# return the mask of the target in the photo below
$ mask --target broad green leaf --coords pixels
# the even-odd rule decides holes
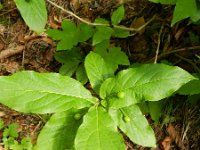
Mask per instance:
[[[77,130],[82,122],[82,119],[77,120],[73,117],[78,113],[81,113],[79,114],[83,115],[85,114],[85,110],[80,111],[75,109],[70,109],[70,110],[63,112],[59,113],[55,113],[45,125],[41,131],[38,137],[37,142],[35,148],[37,150],[63,150],[70,149],[74,146],[74,142]]]
[[[124,16],[125,12],[124,6],[122,5],[116,9],[112,14],[111,16],[111,20],[112,24],[114,24],[115,25],[120,23]]]
[[[193,105],[191,106],[197,105],[200,100],[200,94],[194,94],[196,95],[192,95],[188,96],[187,102],[188,100],[189,104]]]
[[[113,31],[113,29],[109,27],[105,27],[101,26],[103,27],[98,27],[96,32],[93,36],[92,43],[93,46],[100,43],[105,40],[109,40]]]
[[[76,61],[80,62],[82,59],[80,52],[80,49],[78,48],[73,48],[73,49],[66,51],[57,51],[54,55],[55,58],[58,62],[63,63],[68,63],[70,61],[74,61],[78,62]]]
[[[4,126],[4,122],[0,117],[0,131]]]
[[[49,36],[54,40],[61,40],[62,38],[63,35],[64,37],[64,32],[56,29],[48,29],[47,32],[48,36]]]
[[[76,79],[83,84],[86,84],[88,80],[88,79],[85,68],[83,64],[81,64],[76,71]]]
[[[200,19],[200,5],[197,11],[194,15],[190,17],[193,23],[194,22],[198,22]]]
[[[110,61],[111,61],[116,64],[119,65],[119,64],[122,65],[128,65],[130,64],[128,58],[128,56],[123,52],[122,52],[120,47],[112,47],[114,48],[109,48],[108,56],[109,56],[110,57]],[[107,60],[106,60],[107,62],[109,58],[107,56]]]
[[[75,108],[79,109],[81,108],[88,107],[96,101],[89,91],[83,87],[81,83],[67,76],[63,76],[59,74],[55,73],[38,73],[31,71],[22,71],[24,72],[19,72],[11,76],[0,76],[0,87],[2,88],[0,91],[0,103],[4,104],[11,108],[21,112],[34,113],[48,113],[59,112],[67,110],[71,108]]]
[[[114,31],[112,35],[112,36],[118,38],[126,38],[130,35],[129,31],[119,29],[115,28],[114,27]]]
[[[22,17],[26,23],[30,28],[32,30],[39,33],[44,31],[45,26],[47,21],[47,14],[45,2],[44,0],[28,0],[30,1],[22,0],[15,0],[16,5],[18,9],[19,10]]]
[[[96,18],[95,21],[95,23],[108,24],[109,24],[109,21],[103,18]],[[98,29],[100,27],[101,29],[101,26],[96,26]]]
[[[79,38],[79,42],[83,42],[88,40],[88,39],[92,37],[95,31],[93,27],[83,23],[82,23],[78,26],[80,31]]]
[[[95,46],[95,52],[96,52],[99,51],[97,52],[106,51],[109,47],[109,42],[111,41],[107,40],[105,40],[100,43],[96,45]],[[99,54],[100,54],[100,53],[99,52]]]
[[[104,60],[99,54],[92,52],[91,52],[86,56],[85,61],[85,67],[87,75],[94,90],[98,93],[99,91],[100,86],[103,82],[103,81],[109,77],[113,76],[114,73],[111,68],[109,68]]]
[[[178,91],[179,94],[184,95],[189,95],[200,94],[200,80],[195,80],[191,81],[188,83],[182,86]]]
[[[162,64],[148,64],[144,65],[141,65],[137,67],[128,69],[123,71],[119,72],[116,77],[107,79],[102,85],[100,89],[100,95],[102,99],[104,99],[108,96],[110,100],[109,102],[111,106],[117,108],[124,107],[137,103],[139,103],[145,100],[148,101],[157,101],[167,97],[171,95],[181,87],[181,86],[195,78],[187,72],[182,69],[178,67],[173,66],[169,66]],[[118,92],[124,92],[125,94],[124,98],[119,98],[116,96]]]
[[[193,22],[195,23],[199,21],[200,19],[200,2],[197,2],[197,12],[192,16],[190,18],[192,21]]]
[[[159,122],[159,120],[162,114],[162,110],[164,105],[164,100],[160,101],[151,101],[139,103],[137,104],[139,107],[142,113],[145,114],[149,113],[151,117],[151,118],[155,123],[156,124],[160,123]]]
[[[109,67],[110,68],[112,68],[113,72],[116,71],[117,67],[118,69],[118,65],[129,65],[129,61],[127,56],[123,51],[122,53],[121,48],[117,47],[112,47],[114,48],[109,48],[107,52],[107,49],[101,49],[99,48],[94,51],[99,54],[104,59],[106,63]]]
[[[62,75],[72,76],[75,72],[78,67],[79,63],[78,61],[71,61],[67,62],[61,66],[60,70],[59,68],[59,73]]]
[[[147,147],[155,147],[156,145],[156,141],[154,133],[148,122],[141,112],[138,106],[137,105],[133,105],[131,106],[122,108],[118,110],[111,109],[109,112],[113,119],[119,127],[130,139],[132,141],[137,144]],[[131,118],[127,121],[125,117]]]
[[[175,9],[173,15],[172,23],[171,24],[172,26],[179,21],[185,19],[189,17],[192,17],[196,12],[197,14],[197,9],[196,0],[177,0]]]
[[[145,102],[138,103],[137,105],[138,105],[140,109],[143,114],[149,113],[149,109],[148,102],[145,101]]]
[[[175,4],[177,0],[148,0],[155,3],[168,4]]]
[[[54,56],[57,61],[62,63],[63,64],[59,70],[59,73],[63,75],[65,75],[72,76],[75,72],[78,67],[78,66],[82,60],[80,52],[80,49],[76,48],[73,48],[73,49],[66,51],[60,51],[56,52]]]
[[[49,29],[47,32],[47,34],[55,40],[58,40],[59,41],[57,45],[57,50],[69,50],[73,48],[74,46],[78,44],[79,36],[79,31],[75,24],[72,22],[68,20],[64,20],[62,23],[62,32],[61,30],[53,29]]]
[[[151,118],[154,122],[155,120],[155,123],[158,123],[162,113],[163,103],[163,101],[156,101],[152,102],[148,102],[149,112],[151,116]]]
[[[92,44],[93,46],[98,44],[106,40],[107,41],[109,41],[113,31],[114,30],[110,27],[100,26],[96,26],[96,31],[94,35],[93,34]],[[95,21],[95,23],[105,24],[109,24],[110,23],[106,20],[102,18],[97,18]]]
[[[125,145],[121,136],[117,131],[117,127],[107,112],[101,107],[92,107],[87,114],[83,117],[83,122],[79,128],[75,139],[75,149],[78,150],[125,150]]]

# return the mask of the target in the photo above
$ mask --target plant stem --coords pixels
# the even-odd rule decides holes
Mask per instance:
[[[163,24],[160,29],[158,37],[158,42],[156,52],[154,63],[155,65],[157,63],[158,57],[160,46],[160,44],[161,40],[160,40],[162,32],[164,25],[165,24]]]
[[[194,47],[189,47],[177,49],[169,51],[170,52],[163,53],[159,55],[158,54],[158,59],[162,58],[163,57],[171,54],[180,52],[185,51],[195,50],[198,51],[200,50],[200,46],[192,46]],[[145,62],[147,63],[151,63],[155,58],[155,57],[151,59],[147,61]]]
[[[88,21],[78,16],[72,12],[68,10],[67,10],[60,6],[50,0],[46,0],[46,1],[57,8],[70,15],[82,22],[89,25],[94,26],[104,26],[108,27],[112,26],[110,24],[94,23]],[[143,25],[138,28],[130,28],[123,26],[116,25],[112,25],[113,27],[119,29],[129,31],[133,31],[138,32],[144,28],[151,22],[154,20],[156,16],[154,15],[152,18]]]

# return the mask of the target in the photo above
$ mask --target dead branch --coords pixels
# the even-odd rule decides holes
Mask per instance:
[[[189,47],[177,49],[169,51],[170,52],[163,53],[159,55],[158,56],[157,58],[158,60],[161,59],[161,58],[166,56],[172,54],[184,51],[189,51],[194,50],[199,51],[200,50],[200,46],[192,46],[194,47]],[[152,63],[150,62],[154,61],[155,57],[151,59],[146,62],[147,63]]]
[[[156,52],[154,63],[155,65],[157,63],[159,51],[160,50],[161,36],[163,29],[164,25],[164,23],[161,27],[158,37],[158,42]]]
[[[22,45],[18,46],[17,46],[13,48],[9,48],[0,52],[0,59],[3,59],[17,54],[22,52],[24,48],[24,46],[20,46]]]
[[[55,7],[72,16],[82,22],[89,25],[94,26],[105,26],[109,27],[112,26],[109,24],[93,23],[86,20],[78,16],[72,12],[68,10],[67,10],[60,6],[50,0],[46,0],[46,1]],[[144,28],[151,22],[154,20],[156,16],[154,15],[152,18],[143,25],[138,28],[130,28],[122,26],[116,25],[111,25],[114,27],[115,28],[128,31],[133,31],[138,32]]]

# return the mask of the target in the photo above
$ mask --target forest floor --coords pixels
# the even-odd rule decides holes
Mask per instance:
[[[140,32],[124,39],[112,39],[113,43],[117,43],[128,55],[131,63],[147,63],[154,62],[156,49],[159,49],[158,62],[161,62],[179,66],[191,73],[200,73],[200,59],[197,57],[200,56],[200,30],[199,25],[190,24],[187,20],[181,22],[172,27],[170,25],[173,13],[173,6],[165,5],[153,4],[145,0],[134,0],[125,2],[126,15],[122,24],[129,27],[139,27],[156,15],[156,18]],[[2,8],[0,8],[0,75],[9,75],[21,70],[34,70],[40,72],[58,72],[60,65],[54,58],[55,44],[53,40],[49,38],[46,34],[38,35],[29,30],[20,15],[13,1],[9,0],[1,0]],[[166,104],[162,111],[161,117],[158,123],[154,123],[150,118],[149,120],[156,134],[157,142],[157,150],[170,150],[175,149],[196,150],[200,149],[200,103],[193,104],[188,102],[187,97],[177,95],[165,100]],[[99,16],[109,18],[110,14],[122,1],[119,0],[114,3],[111,1],[101,0],[97,1],[81,0],[78,1],[74,0],[65,1],[61,0],[53,0],[59,5],[72,11],[79,16],[85,19],[92,21]],[[33,144],[34,143],[40,130],[45,123],[44,119],[38,115],[26,115],[10,109],[5,106],[0,104],[0,117],[6,125],[13,123],[19,123],[18,133],[20,135],[18,140],[26,136],[30,136]],[[67,18],[72,20],[78,24],[77,20],[48,4],[48,27],[55,28],[60,28],[62,19]],[[127,150],[139,150],[150,149],[138,146],[131,142],[125,136]],[[0,142],[1,144],[2,132],[0,129]],[[1,145],[0,143],[0,150],[5,150]],[[147,118],[149,118],[147,113]]]

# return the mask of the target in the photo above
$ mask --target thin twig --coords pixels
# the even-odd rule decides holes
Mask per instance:
[[[177,54],[175,54],[175,56],[187,62],[192,65],[193,68],[200,73],[200,68],[199,68],[190,60]]]
[[[22,60],[21,65],[24,69],[25,56],[25,50],[23,50],[22,56]]]
[[[0,52],[0,59],[3,59],[14,55],[22,52],[24,48],[24,46],[15,46],[17,47],[7,49]]]
[[[40,129],[38,128],[42,128],[41,127],[42,122],[40,120],[39,122],[31,133],[32,136],[36,134],[34,133]]]
[[[89,25],[94,26],[104,26],[108,27],[112,26],[110,24],[94,23],[88,21],[78,16],[72,12],[68,10],[67,10],[60,6],[50,0],[45,0],[48,2],[52,5],[66,13],[72,16],[82,22]],[[116,25],[112,25],[113,27],[119,29],[129,31],[133,31],[137,32],[141,30],[145,27],[151,22],[154,20],[156,16],[154,15],[152,18],[143,25],[138,28],[130,28],[122,26]]]
[[[155,65],[157,62],[158,56],[160,47],[161,39],[160,40],[162,32],[164,25],[165,24],[163,24],[160,29],[158,37],[158,44],[157,45],[155,58],[154,63]]]
[[[158,58],[159,59],[165,56],[175,53],[184,51],[193,50],[200,50],[200,46],[193,46],[193,47],[179,48],[181,49],[172,50],[170,51],[159,55]],[[155,59],[153,58],[149,60],[148,59],[147,63],[151,62]]]
[[[3,16],[17,9],[18,8],[15,8],[11,9],[5,12],[0,14],[0,16]]]

